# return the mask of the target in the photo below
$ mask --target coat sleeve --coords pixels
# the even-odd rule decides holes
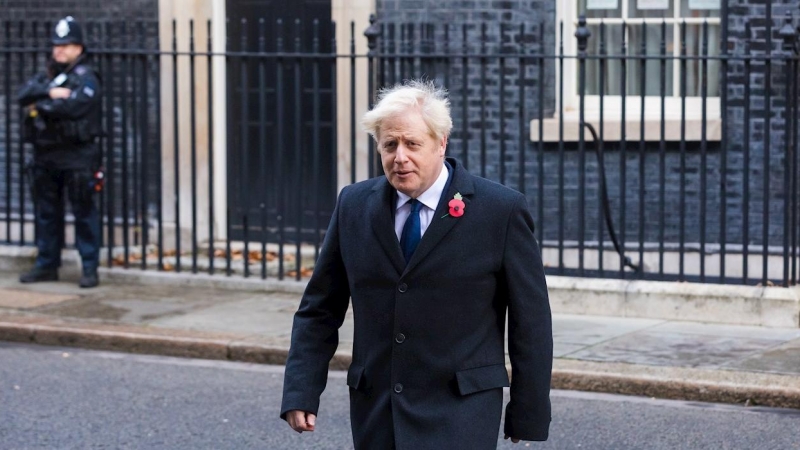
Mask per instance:
[[[24,107],[35,103],[38,101],[49,98],[49,81],[45,74],[39,74],[31,79],[17,91],[17,101],[20,106]]]
[[[341,254],[339,235],[339,219],[342,199],[345,194],[346,188],[342,193],[335,209],[312,276],[303,295],[299,308],[294,317],[290,350],[286,364],[283,396],[280,416],[284,419],[287,412],[291,410],[301,410],[317,414],[321,395],[327,383],[328,365],[338,346],[338,330],[344,321],[349,302],[350,294],[347,276]]]
[[[85,116],[99,103],[100,97],[100,82],[91,70],[87,70],[84,74],[80,75],[80,80],[79,85],[72,90],[72,94],[67,99],[51,99],[48,97],[36,102],[36,108],[43,116],[60,119],[78,119]]]
[[[512,369],[510,400],[506,408],[504,431],[509,436],[523,440],[542,441],[547,440],[551,416],[551,408],[549,396],[553,357],[552,320],[541,254],[534,235],[534,225],[525,197],[520,194],[511,213],[507,230],[503,261],[503,281],[508,300],[508,348]]]

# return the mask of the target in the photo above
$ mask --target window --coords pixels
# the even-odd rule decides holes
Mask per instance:
[[[599,55],[602,42],[609,57],[603,67],[597,59],[588,59],[586,65],[586,117],[599,116],[600,89],[604,94],[604,111],[606,120],[620,120],[623,64],[616,55],[639,56],[643,50],[650,56],[660,56],[663,43],[667,57],[694,56],[706,55],[712,58],[720,54],[720,0],[557,0],[557,19],[564,24],[564,50],[566,55],[577,55],[577,43],[574,35],[579,14],[586,14],[588,27],[592,33],[587,51],[588,55]],[[648,60],[643,66],[639,59],[628,59],[625,65],[625,87],[627,120],[639,119],[641,112],[642,78],[644,78],[645,118],[660,119],[662,81],[665,87],[665,117],[673,119],[680,117],[681,111],[682,77],[680,59],[667,59],[662,70],[662,62],[657,59]],[[704,65],[698,60],[687,60],[685,79],[687,120],[699,120],[702,116],[701,83]],[[564,60],[564,96],[563,100],[565,117],[578,114],[578,65],[575,58]],[[720,62],[711,58],[706,64],[707,88],[706,116],[709,120],[719,118],[719,84]],[[604,87],[599,84],[601,66],[604,73]],[[601,22],[606,30],[601,35]],[[623,36],[625,44],[623,54]]]

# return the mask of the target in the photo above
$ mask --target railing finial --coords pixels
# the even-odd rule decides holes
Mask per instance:
[[[364,34],[368,39],[368,43],[369,53],[373,53],[377,46],[377,40],[381,34],[381,29],[377,22],[377,18],[375,14],[371,14],[369,19],[370,25],[365,31]]]
[[[578,27],[575,32],[574,36],[578,39],[578,51],[581,53],[585,53],[588,46],[588,40],[591,35],[591,32],[586,25],[587,24],[585,14],[580,14],[578,22]]]

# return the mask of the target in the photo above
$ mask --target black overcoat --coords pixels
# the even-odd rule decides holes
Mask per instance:
[[[506,187],[469,174],[456,160],[448,158],[453,172],[435,214],[410,262],[406,265],[393,227],[396,192],[384,176],[345,187],[341,192],[317,264],[294,319],[290,353],[287,359],[281,417],[294,408],[317,414],[320,396],[325,387],[329,362],[338,346],[338,333],[352,297],[354,336],[352,363],[347,374],[354,444],[356,449],[496,449],[503,399],[502,387],[510,386],[504,354],[506,311],[508,315],[508,352],[512,369],[510,401],[506,409],[504,433],[526,440],[546,440],[550,421],[549,391],[552,365],[552,331],[550,310],[542,260],[534,235],[534,225],[523,195]],[[464,197],[464,214],[459,218],[448,215],[448,203],[458,192]]]

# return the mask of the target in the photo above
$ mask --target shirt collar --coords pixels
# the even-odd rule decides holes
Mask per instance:
[[[430,187],[417,198],[417,200],[430,209],[435,211],[447,182],[449,175],[449,171],[443,163],[442,169],[438,177],[432,186]],[[395,210],[398,209],[409,201],[411,197],[397,190],[397,201]]]

